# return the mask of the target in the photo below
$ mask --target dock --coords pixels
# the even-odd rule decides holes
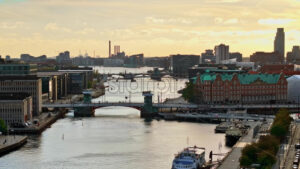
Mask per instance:
[[[24,145],[27,141],[27,136],[20,136],[4,135],[0,135],[0,156],[2,156],[12,151],[16,150]]]

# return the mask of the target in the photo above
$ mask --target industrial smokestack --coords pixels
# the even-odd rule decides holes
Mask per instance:
[[[109,57],[111,57],[111,41],[109,41]]]

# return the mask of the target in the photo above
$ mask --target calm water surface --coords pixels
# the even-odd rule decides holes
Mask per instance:
[[[0,168],[7,169],[74,169],[78,168],[91,169],[97,168],[104,169],[170,169],[174,154],[188,145],[206,147],[206,159],[210,150],[219,153],[224,153],[231,150],[225,146],[225,138],[224,134],[214,134],[215,125],[211,124],[176,122],[167,122],[163,120],[147,122],[139,118],[139,111],[131,108],[117,107],[108,107],[96,110],[96,117],[88,118],[74,118],[71,112],[65,118],[58,121],[39,136],[30,136],[28,142],[25,146],[18,150],[0,158]],[[107,96],[96,99],[93,101],[130,101],[124,98],[130,93],[133,101],[142,101],[140,84],[142,80],[138,80],[136,85],[140,86],[129,90],[119,91],[122,87],[117,90],[107,91]],[[165,93],[170,97],[177,97],[176,92],[166,91]],[[157,88],[157,82],[152,83],[150,79],[143,79]],[[176,81],[179,86],[184,86],[184,80]],[[109,68],[119,72],[120,68]],[[163,91],[157,90],[156,94],[158,95]],[[119,84],[128,83],[124,81]],[[169,80],[166,77],[164,81]],[[176,84],[172,82],[168,84]]]

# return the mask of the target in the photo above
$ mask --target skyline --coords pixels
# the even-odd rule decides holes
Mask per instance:
[[[50,0],[46,2],[35,0],[0,0],[0,29],[2,33],[0,37],[0,52],[1,56],[9,55],[13,58],[19,57],[21,53],[27,53],[36,56],[45,54],[50,57],[55,56],[61,51],[69,50],[72,56],[79,56],[79,50],[83,54],[87,51],[91,56],[94,52],[102,57],[108,57],[108,41],[112,40],[112,46],[118,45],[129,55],[143,52],[147,56],[168,56],[172,54],[200,54],[207,49],[213,49],[215,45],[223,43],[230,46],[230,52],[241,52],[245,58],[257,51],[273,52],[273,44],[278,26],[285,28],[286,40],[286,52],[291,51],[293,45],[300,45],[300,23],[300,10],[300,0],[294,0],[199,0],[189,0],[182,2],[178,0],[166,0],[162,1],[154,0],[145,1],[131,0],[116,0],[108,2],[101,0],[67,0],[62,2],[57,0]]]

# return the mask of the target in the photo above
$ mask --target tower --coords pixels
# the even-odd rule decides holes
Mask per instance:
[[[221,64],[223,60],[228,60],[229,58],[229,46],[223,44],[219,44],[221,45],[215,46],[215,50],[216,62],[217,64]]]
[[[111,56],[111,41],[109,39],[109,59]]]
[[[282,58],[282,62],[284,61],[285,49],[285,37],[284,28],[277,28],[277,31],[276,36],[274,42],[274,52],[279,52]]]

